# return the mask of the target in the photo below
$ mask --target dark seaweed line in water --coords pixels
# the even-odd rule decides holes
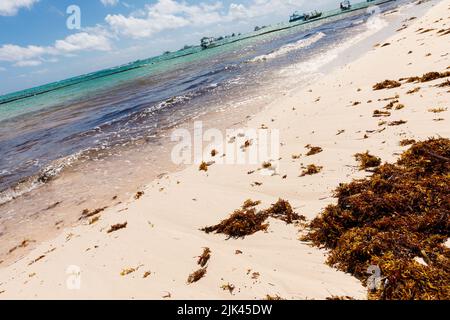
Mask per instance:
[[[95,72],[95,73],[99,73],[98,75],[93,75],[87,79],[81,78],[84,76],[78,76],[73,78],[81,77],[79,80],[42,91],[35,92],[31,92],[22,96],[16,97],[9,99],[4,100],[0,100],[0,105],[24,99],[35,96],[41,95],[46,93],[73,86],[81,83],[99,79],[110,76],[142,68],[148,66],[147,62],[137,66],[131,66],[127,68],[122,70],[114,71],[114,69],[106,69]],[[183,57],[193,54],[197,52],[191,52],[173,57],[168,58],[163,61],[167,61]],[[62,81],[69,81],[72,79],[70,78]],[[106,72],[106,74],[100,74],[101,72]],[[153,58],[149,58],[148,60]]]

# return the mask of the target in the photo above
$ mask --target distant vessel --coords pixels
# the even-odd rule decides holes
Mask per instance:
[[[212,37],[203,37],[201,40],[201,47],[204,49],[210,48],[216,46],[216,39]]]
[[[305,21],[314,19],[318,18],[322,16],[322,12],[316,10],[309,13],[305,13],[301,14],[298,12],[297,11],[293,13],[290,17],[289,22],[301,21]]]
[[[344,1],[340,3],[340,9],[343,10],[349,10],[351,8],[351,4],[350,1]]]

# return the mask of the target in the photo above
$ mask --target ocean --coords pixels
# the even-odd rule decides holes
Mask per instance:
[[[170,162],[170,133],[172,129],[190,125],[195,120],[203,120],[209,127],[222,128],[243,124],[248,117],[279,97],[298,87],[305,86],[333,68],[357,58],[359,53],[369,50],[379,36],[383,38],[387,32],[393,33],[403,19],[426,10],[426,6],[418,9],[409,1],[390,1],[379,6],[381,11],[375,23],[367,24],[368,19],[375,19],[363,3],[359,5],[362,9],[349,12],[332,11],[319,20],[305,24],[282,23],[259,31],[223,40],[219,46],[203,50],[197,46],[147,59],[0,97],[0,236],[8,246],[26,236],[38,238],[42,230],[54,230],[75,222],[84,208],[101,207],[124,200],[158,175],[182,168]],[[377,4],[384,1],[374,1],[369,4]]]

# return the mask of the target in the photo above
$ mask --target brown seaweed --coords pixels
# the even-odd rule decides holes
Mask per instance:
[[[219,224],[212,226],[202,228],[201,231],[208,233],[212,232],[225,234],[230,238],[238,238],[253,234],[259,231],[266,231],[269,225],[270,224],[265,221],[270,217],[281,220],[289,224],[295,221],[305,221],[305,217],[294,212],[288,201],[280,199],[274,204],[271,205],[268,209],[257,211],[254,205],[260,202],[254,202],[250,199],[245,201],[241,208],[236,210],[226,219],[222,220]],[[252,206],[248,206],[251,202]]]
[[[225,291],[229,291],[231,295],[232,294],[233,294],[234,289],[235,291],[235,286],[232,284],[228,283],[221,286],[221,288]]]
[[[399,87],[401,86],[401,83],[397,81],[393,80],[385,80],[383,81],[374,85],[373,86],[373,90],[377,90],[388,89]]]
[[[323,151],[324,150],[320,147],[318,146],[313,146],[309,144],[304,147],[309,149],[309,150],[306,154],[306,156],[309,156],[314,155]]]
[[[207,272],[207,268],[205,267],[197,270],[190,274],[187,280],[187,283],[190,284],[194,283],[198,281],[205,276],[206,272]]]
[[[364,170],[369,168],[373,168],[378,166],[382,163],[380,158],[373,155],[369,154],[369,150],[364,153],[356,153],[354,156],[356,160],[360,162],[359,168],[360,170]]]
[[[114,232],[121,229],[126,228],[127,224],[127,222],[123,222],[125,223],[119,223],[111,226],[110,229],[106,232],[109,233]]]
[[[307,219],[302,215],[300,215],[293,211],[293,210],[289,202],[285,200],[281,199],[279,199],[276,203],[271,205],[271,207],[263,211],[267,214],[267,215],[273,218],[281,220],[289,224],[293,223],[295,221],[304,221]]]
[[[397,121],[392,121],[388,123],[388,126],[394,126],[401,125],[407,123],[407,121],[403,120],[395,120]]]
[[[319,173],[323,168],[322,166],[318,166],[314,164],[310,164],[301,172],[300,177],[306,176],[307,175],[311,175]]]
[[[407,91],[406,93],[408,94],[412,94],[417,92],[422,88],[418,87],[414,87],[416,88]]]
[[[314,245],[330,249],[327,264],[352,274],[367,284],[371,275],[367,271],[370,266],[378,267],[381,273],[380,283],[369,295],[369,299],[450,299],[450,288],[448,280],[450,276],[450,249],[444,245],[450,234],[450,140],[445,138],[432,138],[426,141],[414,143],[394,164],[386,163],[377,168],[372,176],[340,185],[336,190],[337,204],[326,207],[322,213],[309,224],[310,231],[302,240],[310,240]],[[423,259],[423,263],[417,262],[417,258]]]
[[[399,144],[401,146],[405,146],[410,145],[416,142],[416,140],[412,139],[404,139],[400,141]]]
[[[447,111],[447,108],[439,107],[435,107],[437,108],[432,108],[428,109],[428,112],[437,113],[443,112]]]
[[[202,255],[199,256],[198,259],[197,263],[202,267],[206,267],[205,266],[209,260],[211,256],[211,252],[210,248],[206,247],[205,247],[203,251]]]
[[[392,114],[388,111],[378,110],[378,109],[373,111],[373,117],[387,117],[391,115]]]
[[[204,172],[208,171],[208,166],[206,162],[202,161],[200,165],[199,166],[199,171],[206,171]]]
[[[139,191],[135,194],[134,199],[136,200],[140,199],[144,194],[144,191]]]
[[[102,207],[104,208],[98,208],[91,211],[88,209],[84,209],[80,218],[79,219],[79,220],[88,218],[98,214],[99,213],[104,211],[107,207]]]

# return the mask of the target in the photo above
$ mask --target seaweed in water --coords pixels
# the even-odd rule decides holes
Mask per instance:
[[[205,267],[197,270],[190,274],[187,280],[187,283],[190,284],[191,284],[198,281],[205,276],[206,272],[207,272],[207,268]]]
[[[201,256],[198,257],[198,261],[197,262],[201,267],[205,267],[205,266],[209,260],[211,256],[211,252],[210,248],[206,247],[205,247]]]
[[[360,170],[364,170],[369,168],[373,168],[379,166],[381,163],[381,159],[378,157],[372,155],[367,151],[364,153],[356,153],[354,156],[356,160],[360,162],[359,168]]]
[[[314,164],[310,164],[301,172],[300,177],[306,176],[307,175],[311,175],[319,173],[322,169],[323,168],[322,166],[318,166]]]
[[[330,249],[327,263],[345,272],[349,272],[367,284],[371,275],[366,272],[370,266],[379,267],[381,274],[380,283],[369,295],[369,299],[450,299],[450,287],[448,281],[450,277],[450,249],[444,244],[450,235],[450,202],[448,201],[450,192],[450,140],[445,138],[432,138],[426,141],[414,143],[394,164],[386,163],[377,168],[372,176],[340,185],[336,190],[337,204],[326,207],[322,213],[309,224],[310,232],[301,240],[310,240],[314,245]]]

